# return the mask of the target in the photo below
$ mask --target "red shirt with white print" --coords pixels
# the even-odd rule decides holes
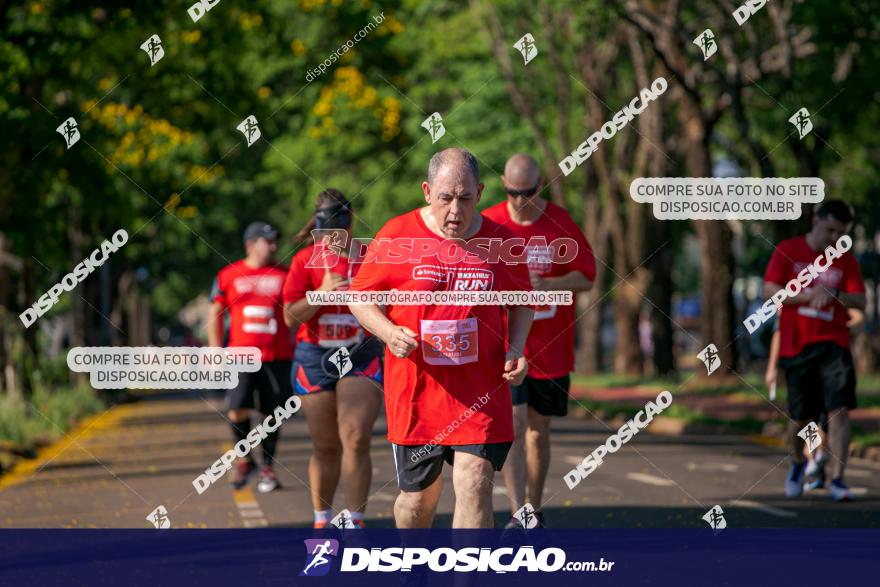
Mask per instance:
[[[407,358],[399,359],[386,349],[384,382],[389,441],[403,445],[419,445],[434,441],[441,445],[456,445],[509,442],[513,439],[511,395],[508,383],[503,377],[506,354],[506,308],[499,306],[428,305],[424,306],[391,305],[386,308],[387,317],[396,324],[416,332],[420,345]],[[448,241],[429,230],[418,209],[388,220],[369,247],[364,262],[350,288],[361,291],[386,291],[394,289],[406,291],[531,290],[526,264],[507,265],[474,258],[454,262],[445,254],[440,261],[436,253],[422,253],[423,248],[412,246],[419,254],[401,253],[398,244],[416,239],[432,239],[440,243]],[[513,237],[512,232],[484,217],[481,228],[472,238]],[[398,262],[382,262],[393,248]],[[393,247],[380,239],[398,239]]]
[[[302,249],[294,256],[284,284],[283,293],[283,303],[292,303],[305,298],[308,291],[316,291],[320,286],[326,271],[332,271],[350,280],[357,271],[359,264],[349,262],[348,257],[336,254],[322,242]],[[351,313],[346,304],[345,305],[320,306],[315,314],[298,328],[296,335],[297,342],[303,341],[327,348],[347,347],[360,342],[366,337],[366,333]],[[349,286],[344,283],[334,291],[346,291]]]
[[[546,246],[538,245],[527,246],[528,256],[528,269],[542,277],[557,277],[573,271],[580,271],[588,280],[595,281],[596,267],[591,247],[582,232],[565,209],[549,202],[539,218],[527,226],[513,222],[506,200],[483,211],[483,215],[506,227],[516,236],[527,241],[538,242],[538,237],[543,237]],[[529,363],[528,377],[538,379],[549,379],[563,377],[574,370],[574,346],[576,305],[544,305],[537,308],[524,353]],[[577,252],[572,260],[563,264],[551,262],[559,252],[553,242],[561,238],[573,239],[577,245]]]
[[[795,357],[806,346],[817,342],[830,341],[846,349],[850,347],[849,333],[846,325],[849,319],[847,310],[838,300],[832,299],[824,308],[815,309],[806,304],[787,305],[780,317],[780,358]],[[764,281],[774,283],[783,287],[801,271],[819,257],[823,258],[820,264],[825,265],[824,251],[816,251],[809,247],[803,235],[782,241],[775,247],[764,276]],[[839,258],[833,260],[825,271],[818,275],[806,290],[821,286],[831,289],[839,289],[841,293],[865,293],[865,288],[857,260],[848,250]]]
[[[229,347],[253,346],[261,349],[261,362],[291,360],[293,352],[293,342],[289,328],[284,324],[281,298],[282,288],[287,269],[282,266],[267,266],[254,269],[241,260],[224,267],[217,275],[215,292],[212,301],[220,303],[230,314]]]

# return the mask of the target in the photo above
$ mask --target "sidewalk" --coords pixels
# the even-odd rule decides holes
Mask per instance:
[[[782,425],[788,419],[786,402],[777,400],[770,402],[763,392],[744,385],[741,393],[716,394],[681,390],[674,393],[673,405],[682,407],[706,419],[716,420],[720,423],[736,423],[750,420],[764,423],[763,434],[775,436],[774,432],[782,432]],[[589,401],[629,408],[641,408],[649,401],[654,400],[662,388],[658,386],[640,386],[592,388],[573,383],[570,392],[571,397],[586,403],[585,407],[591,409]],[[874,433],[880,431],[880,407],[864,407],[850,411],[851,423],[863,433]],[[674,419],[665,416],[655,419],[654,431],[675,434],[694,432],[708,432],[706,423],[700,422],[690,428],[684,420],[677,418],[678,422],[669,422]],[[880,460],[880,447],[875,450],[868,449],[868,453],[878,453],[873,458],[866,454],[863,447],[854,447],[859,456]],[[725,427],[724,432],[731,433],[731,429]]]

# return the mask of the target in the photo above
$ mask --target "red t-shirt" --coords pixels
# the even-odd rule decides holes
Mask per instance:
[[[850,345],[847,325],[848,311],[838,300],[832,300],[828,305],[818,310],[811,308],[806,304],[787,306],[780,316],[780,357],[785,358],[797,356],[805,346],[818,342],[829,341],[848,349]],[[804,235],[782,241],[775,247],[764,276],[764,281],[775,283],[783,287],[808,265],[814,262],[818,256],[824,257],[820,264],[825,265],[824,252],[811,250]],[[848,251],[839,258],[833,260],[825,271],[819,274],[807,290],[815,286],[838,288],[843,293],[864,293],[865,289],[857,259]]]
[[[306,292],[317,290],[322,282],[325,271],[329,270],[345,277],[350,280],[360,264],[349,262],[348,257],[338,255],[322,244],[305,247],[295,255],[284,283],[283,294],[284,303],[293,303],[306,297]],[[350,312],[347,305],[320,306],[315,315],[305,323],[301,324],[296,334],[297,342],[304,341],[327,348],[333,348],[355,344],[365,339],[365,332]],[[348,285],[342,285],[335,291],[344,291],[348,289]]]
[[[595,260],[590,245],[579,228],[564,209],[550,202],[537,220],[529,225],[521,225],[513,222],[506,201],[484,210],[483,215],[508,228],[515,236],[524,239],[528,243],[531,238],[543,237],[548,246],[535,245],[527,246],[529,263],[527,268],[543,277],[556,277],[578,270],[589,280],[595,280],[596,271]],[[540,379],[562,378],[574,370],[574,344],[576,305],[542,306],[537,308],[524,353],[529,363],[529,377]],[[577,254],[572,260],[563,264],[550,262],[558,252],[552,242],[561,238],[573,239],[577,244]]]
[[[221,304],[230,314],[229,347],[253,346],[261,349],[262,362],[291,360],[293,351],[293,343],[289,328],[284,324],[281,297],[286,267],[280,266],[267,266],[253,269],[241,260],[224,267],[218,274],[216,280],[217,290],[212,300]]]
[[[384,382],[389,441],[403,445],[418,445],[435,441],[441,445],[457,445],[510,442],[513,438],[511,397],[508,383],[503,379],[506,331],[504,317],[507,310],[500,306],[427,305],[421,306],[392,305],[385,309],[390,321],[417,333],[421,345],[405,359],[398,359],[386,349]],[[480,260],[476,262],[441,262],[435,252],[415,259],[407,252],[402,263],[376,262],[377,257],[388,253],[379,239],[434,239],[439,242],[447,240],[430,232],[418,209],[391,219],[385,224],[369,247],[364,262],[350,288],[362,291],[385,291],[396,289],[405,291],[502,290],[531,290],[525,264],[508,265]],[[481,229],[471,238],[512,237],[511,232],[483,217]]]

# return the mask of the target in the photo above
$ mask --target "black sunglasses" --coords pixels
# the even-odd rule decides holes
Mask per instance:
[[[538,184],[530,188],[522,190],[516,190],[509,188],[505,187],[507,195],[514,197],[522,197],[529,198],[533,196],[537,193],[538,189]]]

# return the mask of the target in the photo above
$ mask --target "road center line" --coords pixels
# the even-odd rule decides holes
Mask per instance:
[[[631,480],[651,485],[660,486],[674,486],[675,482],[669,479],[659,477],[647,474],[639,473],[631,473],[633,472],[627,474],[627,478]]]

